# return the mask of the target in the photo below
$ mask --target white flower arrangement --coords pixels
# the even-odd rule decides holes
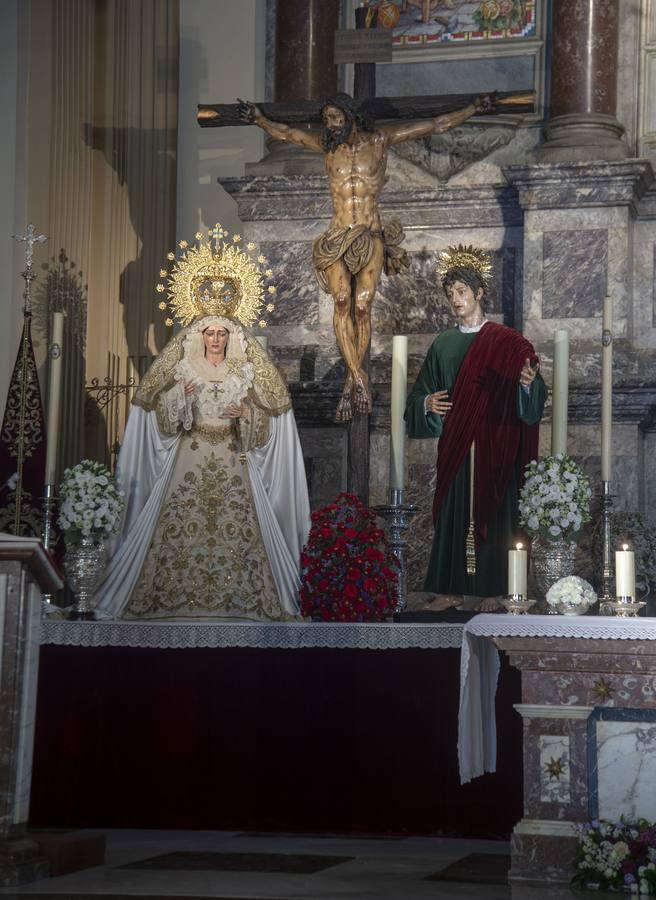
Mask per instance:
[[[520,493],[519,509],[521,526],[532,536],[539,535],[549,540],[567,539],[578,532],[584,523],[590,520],[590,498],[592,494],[588,478],[578,464],[568,456],[560,455],[532,461],[525,468],[525,481]]]
[[[60,502],[58,524],[68,543],[74,543],[83,538],[93,538],[100,541],[117,531],[124,504],[122,494],[118,491],[115,480],[108,469],[100,463],[90,460],[83,460],[71,469],[66,469],[60,487]]]
[[[596,602],[597,596],[592,586],[585,580],[577,576],[567,576],[558,580],[551,586],[546,595],[546,600],[549,605],[556,608],[575,607],[582,607],[587,608]]]
[[[651,896],[656,893],[656,825],[643,819],[633,823],[627,822],[623,818],[618,822],[612,822],[595,820],[588,824],[575,825],[578,835],[578,846],[576,854],[576,872],[571,882],[573,887],[581,889],[595,889],[605,891],[624,891],[641,896]]]

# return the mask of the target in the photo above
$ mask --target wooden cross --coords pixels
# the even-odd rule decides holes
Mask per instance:
[[[337,32],[345,37],[346,52],[340,52],[338,40],[338,62],[351,62],[355,63],[354,98],[371,119],[427,119],[464,109],[474,100],[475,96],[452,95],[437,97],[375,98],[375,61],[387,57],[377,55],[391,52],[391,43],[389,50],[381,45],[381,34],[368,26],[373,25],[370,9],[361,8],[356,10],[356,32],[347,33]],[[369,464],[369,416],[361,414],[351,419],[348,428],[347,490],[359,496],[364,503],[368,504]],[[325,100],[288,103],[258,104],[266,119],[290,125],[301,123],[321,123],[321,111]],[[197,120],[202,127],[220,127],[249,124],[241,117],[239,104],[220,105],[208,104],[198,106]],[[497,95],[494,112],[533,112],[535,96],[530,90],[520,94],[506,93]],[[361,364],[363,371],[368,372],[369,350]]]

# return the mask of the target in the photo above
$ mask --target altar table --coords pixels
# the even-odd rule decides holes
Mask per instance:
[[[31,818],[32,825],[44,827],[144,827],[323,832],[420,833],[505,838],[521,814],[521,720],[511,707],[519,698],[517,673],[503,666],[498,699],[500,758],[499,771],[462,788],[458,782],[456,747],[461,624],[212,623],[76,622],[50,621],[43,624]]]
[[[498,647],[522,674],[522,702],[516,706],[524,721],[524,816],[514,828],[511,844],[511,882],[569,881],[573,873],[573,859],[576,846],[576,825],[598,817],[614,821],[623,816],[629,821],[656,818],[656,619],[625,619],[595,616],[479,615],[465,625],[461,663],[461,692],[459,716],[459,764],[463,783],[496,768],[494,694],[499,664]]]

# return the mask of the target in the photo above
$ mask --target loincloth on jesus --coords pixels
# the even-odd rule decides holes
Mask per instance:
[[[384,270],[386,275],[396,274],[409,266],[408,256],[402,245],[404,234],[401,225],[398,221],[392,221],[385,226],[384,230],[372,230],[364,225],[356,225],[352,227],[332,227],[316,239],[313,245],[313,262],[316,276],[320,286],[326,293],[330,292],[325,270],[342,258],[351,275],[357,275],[371,260],[377,238],[382,238],[384,243]]]

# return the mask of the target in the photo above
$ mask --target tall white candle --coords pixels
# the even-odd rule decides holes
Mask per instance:
[[[527,551],[523,548],[522,544],[517,544],[516,548],[508,550],[508,595],[522,595],[525,600],[527,597]]]
[[[624,544],[622,550],[616,551],[615,558],[616,580],[616,596],[621,597],[629,597],[635,600],[635,555],[633,551],[629,550],[628,545]]]
[[[255,335],[256,339],[262,348],[263,350],[267,351],[268,347],[268,339],[266,335]]]
[[[45,483],[49,485],[55,484],[57,463],[57,453],[59,441],[59,426],[61,403],[62,362],[64,314],[60,312],[53,313],[51,340],[49,350],[49,385],[48,392],[47,441],[45,476]]]
[[[554,334],[554,355],[552,395],[552,420],[551,455],[567,454],[568,395],[569,369],[569,335],[567,330],[557,330]]]
[[[408,351],[407,336],[397,336],[393,336],[392,355],[391,416],[390,447],[390,467],[389,482],[390,490],[403,490],[405,483],[405,449],[406,431],[404,418],[407,390],[407,363]]]
[[[610,481],[612,473],[611,438],[612,432],[612,299],[609,295],[604,298],[602,328],[602,374],[601,397],[601,475],[602,481]]]

